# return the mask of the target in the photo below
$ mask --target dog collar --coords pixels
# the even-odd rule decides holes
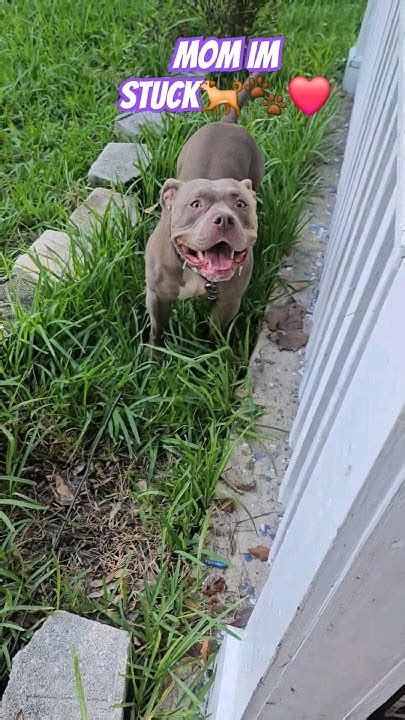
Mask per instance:
[[[172,241],[172,245],[176,255],[181,262],[183,266],[186,265],[186,266],[205,280],[206,280],[204,287],[207,292],[208,299],[213,301],[217,299],[219,290],[218,282],[211,281],[198,271],[182,257],[178,250]]]

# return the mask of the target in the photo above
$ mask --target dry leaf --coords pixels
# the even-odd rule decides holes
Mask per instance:
[[[251,482],[246,484],[237,484],[233,486],[237,492],[242,493],[249,492],[255,490],[257,486],[256,479]]]
[[[123,578],[125,576],[126,572],[124,568],[119,568],[107,574],[106,578],[106,582],[109,583],[115,580]]]
[[[57,474],[54,479],[55,479],[55,489],[58,497],[58,501],[63,505],[70,505],[73,501],[74,497],[73,493],[70,488],[65,481],[62,476]]]
[[[249,393],[248,389],[245,387],[240,387],[236,389],[234,393],[234,396],[240,399],[244,399],[248,397]]]
[[[310,283],[309,282],[291,281],[287,281],[287,285],[296,292],[300,292],[308,287]]]
[[[103,586],[104,580],[102,579],[97,579],[99,580],[94,580],[89,583],[89,587],[92,588],[99,588]]]
[[[276,336],[272,338],[277,344],[280,350],[291,350],[295,351],[306,345],[309,335],[302,330],[305,310],[301,305],[290,298],[289,302],[282,306],[272,308],[266,319],[268,326],[271,331],[277,331]]]
[[[253,611],[253,607],[251,605],[247,605],[240,608],[235,612],[234,619],[229,624],[234,627],[241,628],[245,628],[251,615]]]
[[[189,655],[185,655],[180,659],[179,663],[181,666],[190,664],[195,663],[195,659],[193,656]]]
[[[280,329],[285,330],[292,327],[293,323],[297,323],[299,327],[303,328],[303,319],[305,314],[305,310],[303,306],[296,302],[293,298],[289,298],[288,302],[282,306],[274,306],[266,316],[266,321],[270,330],[275,331]]]
[[[207,585],[203,591],[205,595],[212,596],[216,594],[224,592],[226,588],[226,584],[225,579],[221,576],[217,576]]]
[[[280,350],[285,350],[296,351],[307,344],[309,337],[309,335],[300,329],[289,330],[289,331],[285,333],[279,333],[277,344]]]
[[[86,466],[86,464],[84,463],[77,463],[74,469],[75,476],[80,474],[85,470]]]
[[[209,657],[212,653],[214,651],[215,645],[213,640],[209,638],[207,638],[202,641],[200,649],[200,654],[203,659],[206,664],[207,662]]]
[[[217,505],[218,509],[222,510],[223,512],[230,513],[234,512],[236,508],[236,504],[234,500],[231,498],[219,498],[215,500],[215,504]]]
[[[288,306],[286,305],[284,306],[276,306],[272,308],[265,318],[269,329],[273,331],[277,330],[288,317]]]
[[[38,616],[33,613],[25,612],[21,612],[16,615],[16,623],[26,629],[30,628],[38,620]],[[0,714],[0,720],[1,720],[1,712]]]
[[[190,657],[194,659],[200,657],[200,653],[201,643],[197,643],[192,646],[188,651],[188,655],[184,657]]]
[[[214,597],[212,598],[211,598],[209,602],[210,608],[209,612],[211,613],[209,614],[218,614],[222,613],[225,609],[224,605],[222,603],[218,602],[216,598]]]
[[[47,418],[44,417],[40,419],[39,424],[45,428],[48,428],[52,426],[52,422]]]
[[[261,545],[260,545],[253,548],[248,548],[248,552],[255,558],[261,560],[259,561],[264,562],[268,560],[269,554],[270,551],[268,547]]]
[[[101,588],[104,584],[109,585],[115,580],[119,579],[124,576],[125,572],[124,568],[120,568],[120,569],[112,571],[104,578],[100,579],[93,580],[89,583],[89,587],[94,588]]]
[[[189,599],[184,601],[185,606],[186,606],[193,609],[200,608],[200,603],[197,604],[197,603]]]
[[[90,593],[88,594],[88,598],[91,599],[96,599],[104,596],[104,593],[107,592],[111,591],[115,589],[115,583],[111,583],[106,585],[99,589],[94,590]]]
[[[297,319],[291,316],[292,317],[288,317],[283,325],[279,330],[279,332],[301,329],[303,328],[303,322],[301,319]]]
[[[202,642],[201,646],[200,653],[204,661],[207,662],[208,658],[209,642],[209,641],[210,640],[206,639]]]

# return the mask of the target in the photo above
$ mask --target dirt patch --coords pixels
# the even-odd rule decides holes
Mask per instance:
[[[26,524],[19,537],[19,550],[23,561],[30,565],[31,559],[48,558],[52,552],[57,551],[61,568],[65,575],[80,582],[83,592],[83,597],[92,600],[108,595],[112,605],[116,605],[125,591],[128,609],[135,608],[137,593],[143,586],[144,577],[153,582],[161,563],[161,532],[151,522],[146,522],[142,514],[142,500],[137,498],[144,488],[142,479],[145,468],[123,457],[113,456],[109,458],[100,456],[91,463],[85,482],[81,478],[86,466],[85,462],[76,462],[72,465],[43,459],[25,467],[23,477],[33,482],[29,495],[31,499],[48,508],[44,511],[34,511],[32,522]],[[37,592],[43,601],[52,597],[51,586],[45,582]],[[17,509],[11,519],[16,522],[23,518]]]

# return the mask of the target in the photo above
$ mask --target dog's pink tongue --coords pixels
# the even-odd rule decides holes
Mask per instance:
[[[220,270],[221,271],[229,270],[232,266],[232,260],[230,256],[230,247],[225,243],[221,243],[217,245],[210,249],[205,251],[205,259],[209,262],[212,269],[216,271]]]

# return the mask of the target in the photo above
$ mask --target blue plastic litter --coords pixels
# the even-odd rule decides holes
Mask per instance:
[[[226,562],[218,560],[208,558],[204,560],[204,561],[207,566],[223,569],[225,569],[229,566]]]

